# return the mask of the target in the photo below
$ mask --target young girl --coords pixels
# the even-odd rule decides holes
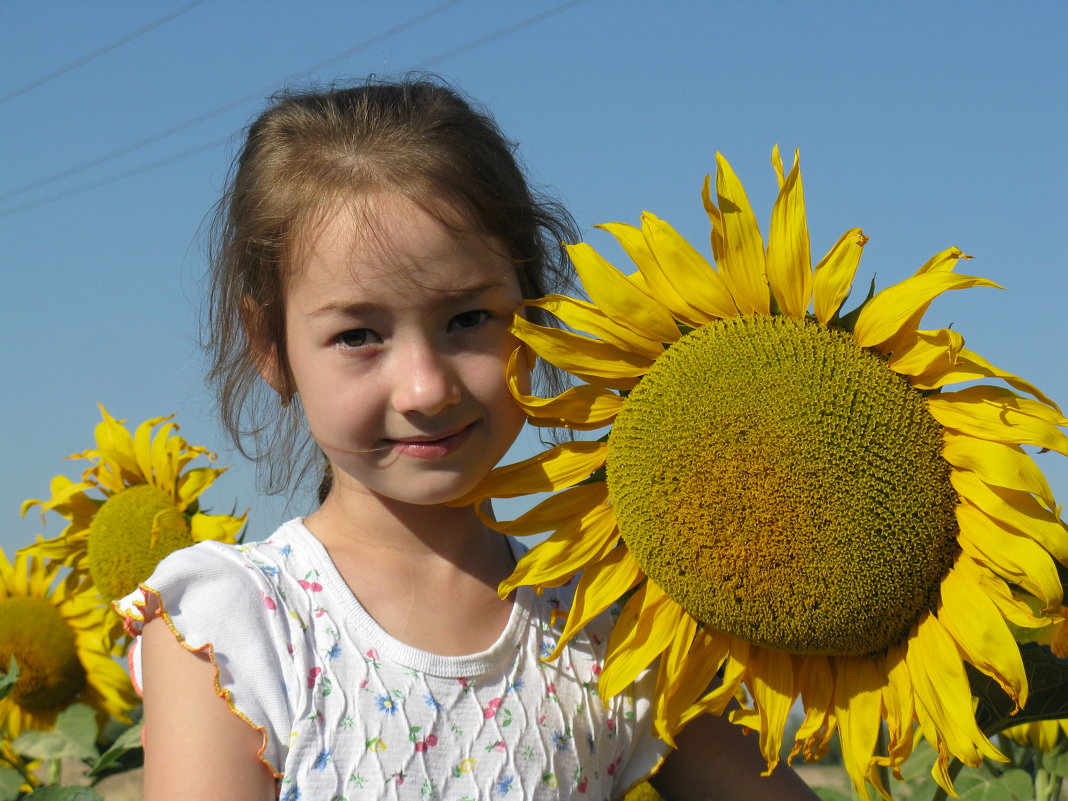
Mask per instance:
[[[415,80],[281,97],[251,126],[220,212],[212,300],[212,371],[227,428],[245,452],[265,464],[275,489],[293,479],[304,425],[326,464],[319,509],[283,525],[265,542],[231,546],[208,542],[169,556],[140,590],[120,602],[131,630],[143,634],[132,661],[145,698],[146,801],[209,799],[335,801],[342,799],[616,799],[649,774],[668,798],[812,798],[788,769],[763,779],[755,740],[717,717],[692,723],[673,752],[652,735],[649,721],[652,674],[608,702],[595,689],[613,620],[598,619],[547,664],[560,630],[553,613],[569,605],[567,588],[537,596],[528,587],[501,601],[495,588],[512,570],[523,547],[483,526],[473,509],[446,505],[475,486],[506,452],[524,421],[504,382],[505,364],[517,345],[508,324],[523,299],[543,295],[564,277],[557,244],[572,231],[564,215],[533,197],[507,143],[491,119],[438,81]]]

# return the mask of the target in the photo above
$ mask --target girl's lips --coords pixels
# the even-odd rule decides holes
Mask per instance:
[[[469,436],[474,424],[470,424],[455,432],[435,439],[402,439],[386,440],[394,452],[402,455],[425,460],[439,459],[452,453],[464,444]]]

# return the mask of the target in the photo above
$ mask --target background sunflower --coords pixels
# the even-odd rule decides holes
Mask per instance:
[[[21,674],[12,692],[0,700],[0,731],[5,739],[13,739],[26,730],[49,730],[62,710],[79,701],[95,709],[100,728],[109,718],[129,722],[126,714],[137,702],[128,675],[106,647],[105,633],[109,624],[109,612],[94,593],[78,592],[76,577],[57,563],[46,564],[41,560],[20,553],[12,564],[0,549],[0,662],[6,670],[12,655]],[[60,580],[60,572],[68,573]]]
[[[742,700],[731,719],[757,731],[770,770],[777,762],[787,714],[798,698],[806,713],[792,752],[818,759],[837,730],[845,763],[859,795],[868,798],[867,780],[882,788],[881,766],[897,770],[912,750],[916,724],[936,750],[935,778],[950,791],[949,757],[971,764],[1004,758],[975,724],[966,664],[994,678],[1017,709],[1027,703],[1028,679],[1009,625],[1039,628],[1060,616],[1062,590],[1055,562],[1068,563],[1068,536],[1047,483],[1024,445],[1068,453],[1061,410],[1035,387],[965,348],[963,338],[952,329],[920,330],[929,302],[947,290],[997,284],[953,271],[964,254],[954,247],[932,256],[912,277],[869,297],[848,315],[842,312],[867,237],[849,229],[813,269],[799,163],[787,173],[776,148],[772,159],[779,185],[766,245],[741,183],[720,155],[715,187],[706,179],[703,195],[717,270],[664,221],[646,212],[639,227],[604,224],[639,269],[626,276],[585,243],[568,247],[590,300],[553,295],[530,303],[557,316],[571,331],[541,327],[516,317],[513,330],[532,352],[585,382],[552,399],[522,394],[515,359],[509,369],[512,391],[535,425],[612,430],[603,440],[565,443],[525,462],[498,469],[458,504],[548,491],[558,494],[499,530],[518,535],[555,531],[525,557],[500,588],[502,597],[521,584],[555,586],[582,572],[562,641],[629,591],[600,681],[603,694],[614,695],[657,659],[656,727],[668,742],[685,722],[700,713],[724,714],[733,698]],[[944,392],[950,383],[999,378],[1010,388],[981,384]],[[723,681],[706,693],[717,672]]]
[[[41,506],[42,519],[51,509],[70,521],[59,537],[39,542],[20,551],[71,567],[87,588],[95,588],[106,602],[131,592],[150,575],[156,564],[170,552],[203,540],[234,542],[245,521],[245,515],[208,514],[200,510],[198,499],[227,468],[200,467],[186,470],[188,463],[201,456],[213,461],[216,456],[200,446],[192,446],[175,433],[178,427],[167,417],[152,418],[139,425],[133,435],[101,405],[102,421],[95,430],[96,447],[68,458],[93,461],[77,482],[59,474],[51,481],[51,497],[46,500],[27,499],[22,508],[23,515],[33,506]]]

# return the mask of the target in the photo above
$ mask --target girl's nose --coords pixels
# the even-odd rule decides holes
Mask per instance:
[[[395,409],[403,414],[416,414],[429,417],[440,413],[460,401],[462,392],[459,381],[447,358],[435,349],[423,343],[406,349],[405,358],[399,359],[395,365],[393,398]]]

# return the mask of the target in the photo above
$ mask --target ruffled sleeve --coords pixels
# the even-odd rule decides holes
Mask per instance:
[[[134,592],[114,603],[115,610],[124,617],[126,632],[136,638],[129,654],[130,670],[136,689],[141,693],[140,634],[145,622],[160,616],[186,649],[207,654],[216,670],[216,690],[237,716],[262,733],[264,738],[259,757],[278,778],[285,763],[292,724],[293,695],[297,692],[292,661],[295,648],[292,628],[282,610],[284,594],[278,591],[278,567],[263,559],[250,556],[244,547],[205,542],[173,553],[160,562],[155,572]]]

